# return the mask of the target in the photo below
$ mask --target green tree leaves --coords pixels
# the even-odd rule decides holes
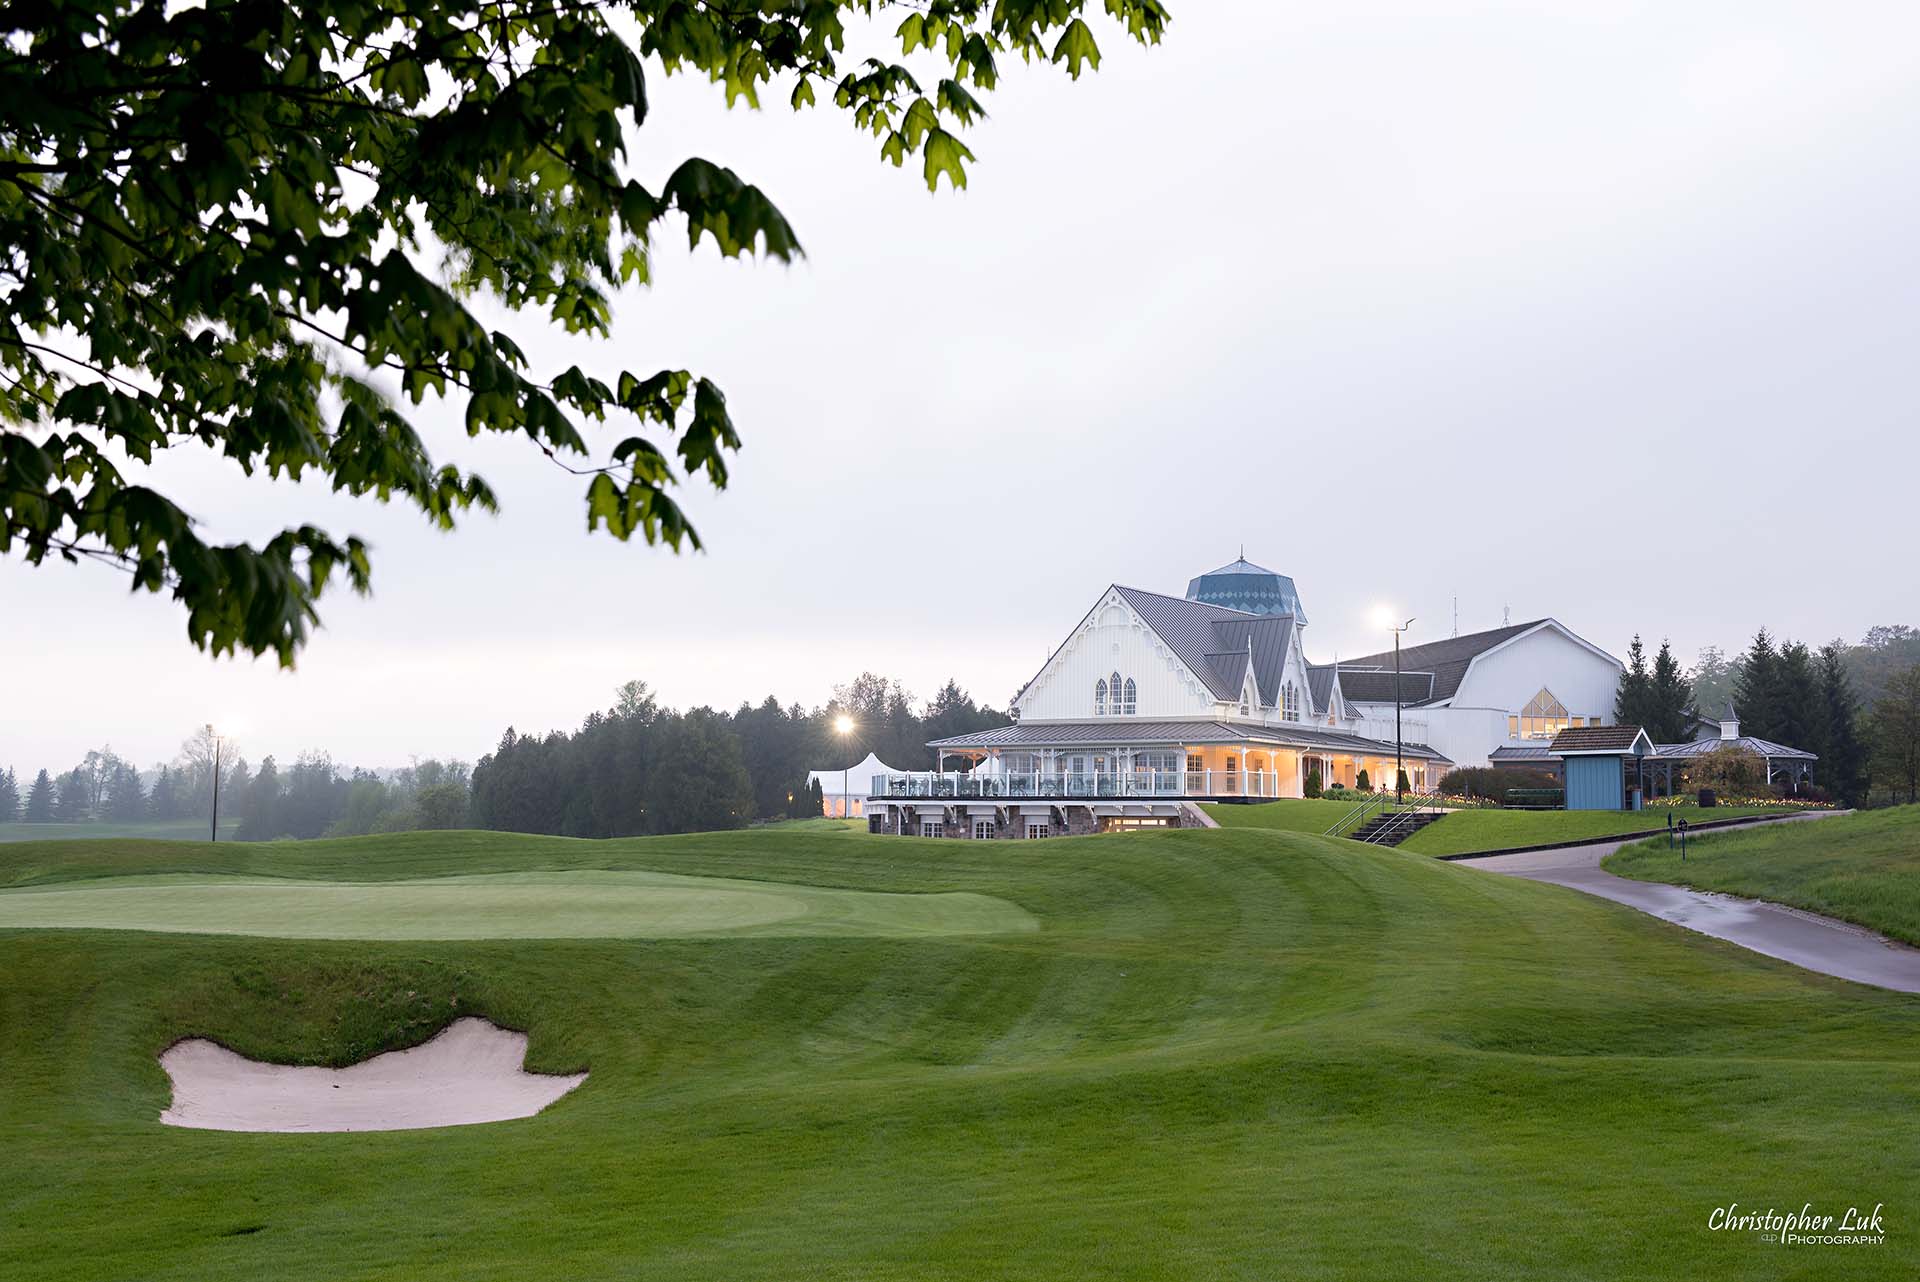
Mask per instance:
[[[213,653],[271,653],[291,665],[331,584],[371,585],[366,545],[298,522],[263,542],[210,545],[167,496],[123,477],[119,466],[193,441],[214,449],[249,476],[325,476],[339,492],[407,502],[442,529],[496,501],[485,481],[433,461],[409,414],[430,398],[455,404],[468,433],[513,433],[585,479],[588,527],[678,548],[700,543],[672,493],[686,475],[723,487],[739,437],[719,389],[690,371],[608,375],[536,369],[512,334],[482,325],[469,305],[482,294],[527,322],[605,338],[616,288],[649,280],[653,235],[664,220],[684,218],[690,247],[789,260],[802,252],[796,232],[761,189],[705,158],[682,158],[656,193],[624,171],[628,138],[648,120],[647,57],[665,74],[696,72],[751,108],[774,81],[791,78],[793,108],[816,105],[816,82],[895,166],[918,153],[929,188],[965,186],[972,153],[957,134],[985,114],[976,96],[997,84],[999,54],[1054,63],[1076,78],[1100,58],[1081,0],[929,0],[897,25],[904,56],[940,66],[928,95],[911,69],[869,57],[843,67],[849,16],[869,18],[889,0],[819,0],[738,10],[694,0],[629,0],[620,26],[590,0],[454,5],[441,0],[234,0],[173,8],[129,0],[14,5],[0,49],[0,526],[0,553],[105,560],[126,570],[136,588],[170,592],[185,606],[191,639]],[[1157,43],[1168,18],[1157,0],[1105,0],[1105,13],[1141,43]]]

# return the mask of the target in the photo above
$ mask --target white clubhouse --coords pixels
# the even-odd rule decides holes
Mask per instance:
[[[1390,651],[1334,664],[1311,664],[1305,651],[1306,616],[1291,578],[1241,560],[1194,579],[1181,598],[1118,585],[1108,587],[1011,703],[1011,725],[933,742],[940,768],[932,772],[885,772],[872,776],[865,810],[873,832],[977,838],[1025,838],[1143,826],[1180,826],[1201,821],[1191,801],[1300,797],[1314,772],[1324,784],[1393,786],[1397,758],[1415,791],[1427,791],[1454,765],[1484,765],[1500,747],[1543,743],[1565,728],[1608,724],[1624,665],[1550,617],[1407,648],[1399,653],[1399,742],[1396,754],[1394,654]]]

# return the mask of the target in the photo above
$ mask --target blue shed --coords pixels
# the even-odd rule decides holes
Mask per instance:
[[[1640,809],[1642,794],[1642,760],[1655,752],[1649,737],[1639,725],[1572,727],[1557,733],[1549,749],[1550,755],[1561,761],[1565,780],[1565,803],[1568,810],[1613,810]]]

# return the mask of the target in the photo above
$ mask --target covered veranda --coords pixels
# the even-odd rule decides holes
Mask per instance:
[[[872,796],[1091,798],[1164,797],[1262,800],[1304,796],[1308,774],[1317,771],[1324,786],[1356,786],[1363,770],[1372,786],[1391,787],[1395,760],[1394,745],[1339,732],[1212,722],[1161,722],[1132,720],[1016,725],[934,741],[938,768],[930,772],[892,772],[874,777]],[[1411,788],[1425,790],[1433,767],[1446,761],[1424,745],[1406,744],[1401,755]]]

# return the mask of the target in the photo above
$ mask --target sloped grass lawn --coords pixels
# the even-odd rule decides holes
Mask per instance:
[[[1683,818],[1690,825],[1707,820],[1720,820],[1780,812],[1752,807],[1721,806],[1703,810],[1696,806],[1655,807],[1637,812],[1589,811],[1534,811],[1491,808],[1454,811],[1430,824],[1401,843],[1400,850],[1429,855],[1461,854],[1525,846],[1598,839],[1665,828],[1669,814],[1677,825]]]
[[[1259,828],[1319,835],[1356,810],[1360,800],[1336,800],[1296,798],[1244,804],[1202,803],[1202,808],[1224,828]]]
[[[1856,923],[1920,946],[1920,807],[1909,806],[1729,832],[1708,832],[1689,842],[1684,865],[1677,850],[1669,852],[1664,840],[1625,847],[1604,861],[1607,870],[1622,876],[1776,901]]]
[[[968,893],[1019,905],[1040,930],[970,937],[371,941],[22,929],[0,933],[0,1276],[38,1279],[1089,1278],[1913,1278],[1920,1242],[1893,1210],[1915,1205],[1920,1001],[1810,974],[1571,891],[1283,831],[1188,831],[992,844],[776,831],[614,842],[442,833],[255,847],[73,842],[0,850],[0,882],[52,888],[101,877],[187,873],[398,885],[446,875],[629,870],[900,894]],[[418,1041],[463,1013],[530,1031],[534,1071],[592,1070],[587,1083],[536,1119],[395,1134],[243,1135],[160,1128],[168,1083],[153,1057],[179,1036],[206,1035],[252,1057],[338,1064]],[[1881,1247],[1788,1247],[1706,1227],[1716,1206],[1801,1206],[1887,1203],[1890,1233]]]

